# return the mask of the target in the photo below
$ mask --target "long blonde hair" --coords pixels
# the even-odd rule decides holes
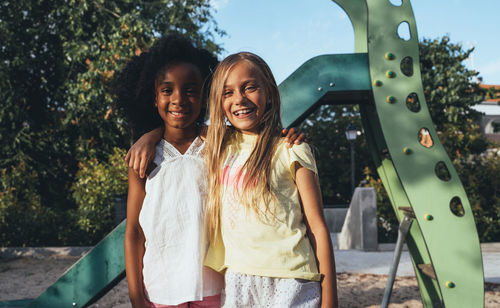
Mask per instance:
[[[278,87],[269,66],[257,55],[247,52],[240,52],[226,57],[217,67],[214,73],[209,96],[209,108],[210,122],[206,139],[206,156],[209,179],[208,183],[207,220],[210,235],[213,239],[220,226],[221,194],[221,173],[223,165],[223,158],[229,138],[235,133],[235,129],[227,126],[225,113],[222,104],[224,86],[230,72],[234,66],[242,61],[246,61],[256,69],[261,75],[265,92],[268,97],[269,103],[262,118],[256,143],[249,157],[243,166],[239,175],[246,172],[243,182],[243,198],[245,205],[257,211],[259,202],[263,197],[266,210],[270,211],[269,204],[274,195],[269,184],[272,159],[278,143],[282,126],[280,115],[280,97]]]

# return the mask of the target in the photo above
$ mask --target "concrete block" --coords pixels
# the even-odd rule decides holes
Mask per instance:
[[[325,220],[329,230],[332,233],[336,233],[340,232],[344,223],[348,208],[325,208],[324,211]]]
[[[368,251],[373,250],[377,250],[378,244],[378,236],[376,216],[376,193],[374,188],[363,188],[359,187],[355,189],[351,203],[347,212],[345,220],[337,239],[339,249],[355,249]]]

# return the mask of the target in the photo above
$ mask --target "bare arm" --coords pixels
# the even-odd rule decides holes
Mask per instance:
[[[297,164],[296,173],[296,182],[302,203],[308,234],[315,253],[318,264],[319,271],[322,276],[321,286],[322,290],[322,300],[321,307],[339,307],[338,302],[335,263],[332,244],[329,231],[324,220],[322,199],[317,175],[312,171]]]
[[[142,271],[143,267],[143,258],[145,250],[145,238],[142,229],[139,224],[139,215],[145,195],[145,180],[141,179],[130,167],[128,174],[129,180],[129,185],[127,205],[127,217],[124,247],[125,245],[125,258],[126,274],[129,291],[129,297],[134,308],[140,308],[151,307],[145,297],[144,291]]]
[[[155,154],[155,148],[156,144],[160,141],[162,137],[164,132],[163,127],[159,127],[145,134],[138,139],[132,146],[127,153],[125,159],[129,167],[139,174],[139,178],[144,178],[148,166],[154,158]]]

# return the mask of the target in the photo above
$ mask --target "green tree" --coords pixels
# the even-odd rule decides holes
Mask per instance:
[[[70,190],[80,160],[91,155],[100,161],[105,161],[114,147],[127,147],[129,142],[120,119],[112,110],[111,81],[115,71],[121,68],[131,56],[148,49],[156,37],[170,31],[181,32],[192,38],[197,44],[219,54],[220,49],[214,41],[215,37],[224,34],[213,19],[209,0],[116,1],[92,0],[28,0],[10,1],[0,1],[0,99],[2,103],[0,107],[0,168],[9,171],[22,163],[36,174],[35,190],[40,197],[41,206],[61,210],[75,207]]]

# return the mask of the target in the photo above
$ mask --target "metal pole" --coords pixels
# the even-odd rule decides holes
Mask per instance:
[[[352,193],[354,193],[355,185],[355,170],[354,151],[354,141],[350,141],[350,145],[351,163],[351,189]]]
[[[393,258],[392,264],[388,275],[388,279],[384,293],[383,299],[382,301],[381,308],[387,308],[389,303],[397,270],[399,264],[400,258],[405,240],[406,235],[410,227],[413,219],[405,215],[402,220],[399,227],[398,232],[398,236]]]

